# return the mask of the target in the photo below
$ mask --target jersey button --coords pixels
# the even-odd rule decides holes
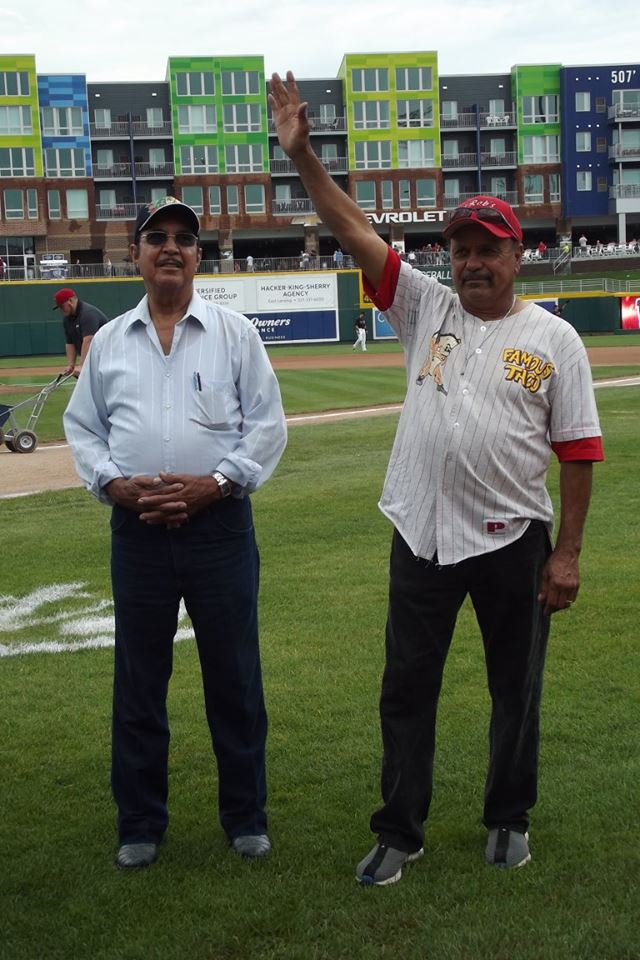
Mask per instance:
[[[482,349],[480,348],[476,348],[475,352],[476,354],[480,354],[482,353]]]

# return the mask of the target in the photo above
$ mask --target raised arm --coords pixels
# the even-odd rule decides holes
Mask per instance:
[[[377,288],[381,280],[388,252],[387,244],[378,236],[362,211],[332,179],[311,147],[307,111],[308,103],[300,101],[299,93],[293,73],[288,70],[285,84],[277,73],[272,74],[269,101],[281,147],[293,162],[321,220],[328,226],[342,248],[354,257],[372,285]]]

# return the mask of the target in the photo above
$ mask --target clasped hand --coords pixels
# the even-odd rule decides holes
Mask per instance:
[[[187,522],[190,517],[217,499],[217,484],[212,477],[170,473],[161,471],[157,477],[137,476],[130,479],[117,478],[106,486],[106,492],[118,504],[139,514],[140,520],[149,524],[163,524],[170,528],[176,528]]]

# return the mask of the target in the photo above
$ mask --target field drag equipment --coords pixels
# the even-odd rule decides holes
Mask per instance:
[[[0,404],[0,445],[3,441],[7,448],[13,453],[31,453],[35,451],[38,441],[35,428],[49,395],[61,385],[74,377],[73,373],[60,373],[54,380],[47,384],[36,394],[12,406]],[[27,417],[25,408],[30,407],[30,413]],[[26,420],[26,426],[21,426],[20,421]],[[16,411],[25,411],[20,413],[16,418]]]

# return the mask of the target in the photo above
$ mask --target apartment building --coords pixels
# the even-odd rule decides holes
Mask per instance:
[[[53,254],[72,264],[126,264],[134,220],[140,205],[168,193],[184,198],[201,216],[204,259],[297,256],[302,250],[328,255],[335,248],[291,164],[279,148],[267,104],[267,82],[263,56],[170,58],[163,81],[93,83],[83,75],[38,74],[34,55],[4,55],[0,57],[0,253],[12,278],[35,276],[42,257]],[[309,101],[313,147],[333,179],[361,206],[383,238],[408,250],[437,241],[447,213],[468,196],[481,192],[503,197],[517,207],[529,245],[577,236],[622,243],[640,235],[640,67],[628,64],[565,66],[560,64],[518,65],[500,74],[440,76],[436,51],[411,51],[403,53],[345,54],[334,78],[299,79],[301,95]]]

